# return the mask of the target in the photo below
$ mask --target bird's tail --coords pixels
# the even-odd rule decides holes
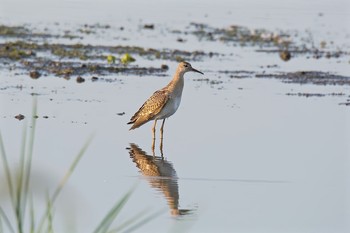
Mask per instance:
[[[149,121],[136,120],[138,119],[131,121],[130,121],[126,124],[133,124],[129,130],[132,130],[138,128],[144,124],[148,122]]]
[[[136,120],[132,120],[134,121],[129,121],[127,124],[134,124],[134,125],[132,125],[130,129],[128,130],[132,130],[135,129],[135,125],[134,123],[135,123]]]

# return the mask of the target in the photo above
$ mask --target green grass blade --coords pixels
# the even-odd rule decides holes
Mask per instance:
[[[4,221],[4,222],[9,230],[10,230],[11,233],[15,233],[15,231],[10,222],[7,216],[1,207],[0,208],[0,216]]]
[[[30,233],[34,233],[35,231],[35,215],[34,211],[33,198],[31,194],[30,201]]]
[[[148,223],[165,212],[165,210],[161,210],[156,212],[155,213],[150,215],[137,223],[132,226],[125,231],[124,232],[124,233],[128,233],[134,231],[144,225]]]
[[[135,186],[125,194],[113,207],[107,214],[103,219],[98,226],[94,231],[94,233],[103,233],[107,232],[110,226],[113,222],[119,213],[130,197],[136,186]]]
[[[48,227],[46,232],[51,233],[55,232],[53,230],[53,222],[52,205],[48,192],[47,194],[47,211],[48,209],[47,215],[48,223]]]
[[[33,154],[33,150],[35,135],[36,123],[37,107],[37,99],[35,96],[33,99],[32,115],[31,122],[31,128],[29,138],[28,146],[26,155],[26,159],[24,162],[24,175],[25,173],[24,179],[24,183],[22,199],[22,204],[21,209],[23,216],[26,211],[26,207],[28,196],[27,196],[29,192],[29,187],[31,171],[32,158]]]
[[[123,207],[125,205],[131,194],[132,193],[127,193],[108,213],[105,217],[100,223],[99,225],[94,232],[95,233],[103,233],[107,232],[110,226],[113,222]]]
[[[4,170],[7,183],[11,200],[11,202],[14,210],[15,208],[15,199],[13,186],[12,181],[12,176],[9,167],[6,154],[5,152],[5,148],[4,146],[2,136],[0,131],[0,149],[1,157],[3,161]]]
[[[146,214],[147,210],[144,210],[134,216],[130,218],[122,223],[116,228],[115,228],[111,230],[107,232],[109,233],[114,233],[119,232],[125,228],[131,225],[142,217]]]
[[[24,124],[23,127],[21,151],[20,159],[20,163],[19,174],[17,175],[16,200],[15,202],[16,206],[16,215],[18,231],[23,233],[23,229],[24,209],[22,204],[26,196],[26,195],[23,191],[23,186],[24,182],[23,178],[25,171],[25,157],[26,137],[26,124]]]
[[[2,218],[0,216],[0,233],[3,233],[4,232],[2,222]]]
[[[71,175],[74,171],[77,165],[82,157],[85,153],[93,138],[93,134],[92,136],[90,136],[74,160],[70,167],[54,192],[51,198],[51,202],[53,203],[56,199],[62,189]]]
[[[85,153],[93,138],[93,135],[88,138],[88,139],[81,149],[68,170],[62,179],[51,197],[50,201],[52,205],[53,205],[56,199],[64,186],[75,169],[80,160]],[[39,226],[37,232],[38,233],[42,232],[43,227],[46,220],[47,220],[48,213],[49,209],[48,211],[47,207],[39,223]]]

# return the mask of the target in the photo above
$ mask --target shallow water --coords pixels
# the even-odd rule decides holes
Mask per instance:
[[[66,12],[64,22],[58,28],[73,27],[88,22],[113,22],[117,25],[132,25],[131,30],[126,33],[127,41],[113,37],[115,30],[105,36],[87,38],[87,43],[103,44],[116,43],[161,48],[175,48],[182,46],[190,50],[219,51],[232,56],[210,58],[191,62],[194,67],[204,72],[205,76],[193,73],[187,74],[181,105],[177,113],[166,121],[163,150],[164,160],[160,159],[159,138],[156,145],[154,159],[151,148],[151,122],[134,131],[128,131],[127,121],[149,95],[155,90],[167,84],[176,67],[176,62],[165,62],[170,66],[166,77],[106,76],[104,81],[76,83],[74,79],[68,80],[48,76],[34,80],[18,71],[0,70],[0,126],[9,159],[13,167],[17,165],[23,125],[29,122],[33,97],[31,93],[37,93],[38,114],[33,166],[33,189],[37,197],[45,198],[45,192],[55,187],[86,140],[93,134],[93,140],[57,202],[55,225],[59,231],[90,232],[119,198],[137,183],[136,189],[118,218],[119,223],[146,209],[149,213],[165,210],[160,216],[141,228],[137,232],[272,232],[348,232],[350,215],[350,171],[350,107],[339,104],[347,101],[350,94],[350,86],[321,86],[310,84],[286,84],[274,79],[244,78],[230,78],[223,70],[263,71],[267,65],[278,64],[271,71],[315,70],[347,75],[349,70],[348,57],[336,60],[295,58],[285,63],[273,54],[257,53],[251,48],[230,47],[226,45],[188,39],[186,43],[176,43],[172,35],[157,30],[140,34],[137,28],[140,22],[160,24],[174,28],[188,25],[188,21],[209,22],[223,27],[232,24],[241,24],[254,27],[275,28],[287,27],[291,30],[311,30],[317,36],[334,37],[341,45],[350,34],[343,24],[334,23],[348,18],[349,3],[340,0],[338,7],[325,1],[313,6],[294,1],[282,6],[271,0],[253,10],[251,2],[239,1],[239,7],[228,1],[221,1],[213,11],[211,3],[181,2],[186,5],[165,15],[165,6],[158,2],[159,10],[144,6],[143,10],[132,12],[117,10],[121,3],[111,6],[108,0],[97,6],[90,2],[68,1],[55,5],[43,5],[42,17],[29,11],[27,18],[20,14],[14,19],[13,13],[27,12],[24,7],[16,8],[11,1],[6,3],[0,19],[14,24],[26,21],[34,27],[44,27],[60,19],[56,9]],[[9,205],[1,172],[0,195],[1,205]],[[287,95],[289,93],[323,93],[324,97],[302,97]],[[152,64],[157,67],[164,62],[160,60],[148,61],[138,58],[139,65]],[[27,117],[20,122],[13,117],[20,113]],[[298,18],[293,17],[295,10],[301,14]],[[34,8],[42,1],[35,1]],[[207,78],[214,83],[201,80]]]

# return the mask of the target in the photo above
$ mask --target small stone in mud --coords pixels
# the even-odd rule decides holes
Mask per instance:
[[[161,69],[166,70],[170,69],[169,68],[168,65],[164,64],[162,64],[161,67]]]
[[[185,42],[185,40],[181,38],[178,38],[177,41],[178,42],[183,43],[181,42]]]
[[[80,76],[78,76],[76,80],[78,82],[76,83],[81,83],[85,82],[85,79]]]
[[[280,55],[280,58],[284,61],[289,61],[291,57],[291,53],[289,51],[285,50],[283,51],[281,51],[279,55]]]
[[[315,54],[314,53],[313,58],[317,59],[320,59],[322,56],[319,54]]]
[[[93,81],[97,81],[99,78],[95,76],[94,76],[90,79]]]
[[[22,120],[26,117],[25,116],[21,114],[19,114],[15,116],[15,118],[21,121]]]
[[[272,65],[268,65],[265,67],[270,68],[277,68],[279,66],[276,64]]]
[[[117,115],[121,116],[125,115],[125,112],[120,112],[122,113],[117,113]]]
[[[149,29],[153,30],[154,28],[154,24],[145,24],[144,27],[145,29]]]
[[[42,75],[37,71],[30,71],[29,76],[33,79],[37,79]]]

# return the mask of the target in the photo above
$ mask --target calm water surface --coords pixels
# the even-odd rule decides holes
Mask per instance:
[[[126,123],[146,98],[169,81],[176,68],[176,62],[167,62],[170,68],[166,77],[107,76],[108,82],[86,82],[82,84],[53,77],[43,77],[37,80],[30,79],[25,75],[15,75],[16,71],[0,70],[0,127],[11,165],[17,166],[23,125],[29,122],[29,116],[22,122],[13,118],[18,114],[30,115],[33,98],[31,93],[38,93],[38,114],[33,166],[33,189],[38,202],[39,197],[45,198],[45,192],[55,187],[88,137],[94,134],[94,138],[81,162],[57,201],[55,225],[59,232],[90,232],[118,199],[137,183],[136,189],[117,221],[121,222],[146,209],[149,213],[164,210],[160,216],[143,227],[137,232],[319,232],[335,232],[344,233],[350,231],[350,171],[350,108],[340,104],[350,93],[349,86],[325,86],[285,84],[278,80],[253,78],[233,79],[218,72],[224,70],[257,70],[269,64],[278,64],[277,71],[318,70],[348,75],[349,64],[343,61],[293,59],[285,64],[273,55],[256,53],[247,49],[228,47],[222,44],[195,41],[182,44],[167,42],[172,37],[158,31],[143,35],[132,29],[127,34],[129,41],[119,40],[108,34],[97,38],[88,38],[87,42],[97,44],[129,44],[160,48],[184,46],[188,50],[223,51],[232,50],[233,56],[227,59],[207,59],[192,63],[193,67],[205,72],[205,78],[223,82],[214,85],[197,79],[204,78],[198,74],[187,74],[181,106],[176,114],[166,122],[162,160],[158,141],[153,155],[151,148],[151,123],[130,132]],[[156,2],[158,9],[141,2],[139,8],[131,10],[129,4],[104,1],[97,6],[90,1],[66,1],[62,3],[37,1],[17,8],[11,1],[3,1],[0,20],[7,23],[26,23],[39,28],[61,20],[61,12],[65,12],[61,27],[72,27],[87,22],[103,22],[136,26],[148,22],[177,28],[194,21],[210,23],[224,27],[234,24],[273,29],[286,27],[292,30],[310,30],[317,36],[333,37],[343,46],[350,35],[344,24],[334,24],[349,19],[349,2],[339,0],[337,5],[327,1],[309,3],[287,1],[285,5],[276,1],[265,1],[257,6],[249,1],[219,1],[215,8],[211,2],[170,2],[168,6]],[[301,97],[285,95],[299,92],[331,94],[344,92],[345,96]],[[2,206],[9,207],[3,175],[1,172],[0,199]],[[139,58],[140,65],[153,63],[157,67],[164,61],[146,61]],[[38,5],[43,7],[42,15],[35,14]],[[319,12],[325,14],[319,21]],[[166,7],[174,7],[172,12]],[[295,12],[301,13],[295,18]]]

